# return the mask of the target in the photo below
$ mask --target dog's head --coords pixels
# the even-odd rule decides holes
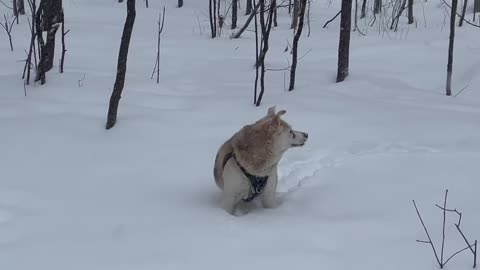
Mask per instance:
[[[282,152],[294,147],[300,147],[304,145],[308,139],[308,134],[305,132],[299,131],[292,129],[291,125],[282,119],[281,118],[282,115],[286,114],[286,110],[282,110],[276,113],[275,110],[275,106],[269,108],[266,117],[263,118],[263,121],[270,121],[269,126],[272,131],[272,135],[275,139],[273,141],[276,147]]]

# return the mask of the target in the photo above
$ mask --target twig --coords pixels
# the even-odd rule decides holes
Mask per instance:
[[[443,262],[443,266],[445,266],[448,262],[448,261],[458,254],[468,249],[472,249],[470,248],[474,245],[470,246],[467,246],[467,247],[463,249],[458,251],[449,257],[445,262],[444,264]]]
[[[454,97],[456,97],[466,89],[470,86],[468,85],[466,86],[460,90],[457,94],[454,95]]]
[[[341,14],[341,9],[335,16],[324,24],[323,28],[326,28],[327,25],[334,20]]]
[[[458,214],[459,216],[458,226],[460,226],[460,225],[462,218],[462,213],[458,211],[456,210],[458,209],[447,209],[442,207],[437,204],[435,205],[442,210],[444,210],[448,212],[454,212]]]
[[[439,265],[441,265],[441,263],[439,259],[435,248],[431,238],[425,225],[421,216],[414,200],[412,200],[418,216],[424,229],[427,236],[429,240],[428,242],[425,242],[430,244],[432,248],[436,259]]]
[[[448,188],[445,192],[444,206],[443,209],[443,221],[442,238],[441,255],[441,269],[443,265],[444,250],[445,238],[445,232],[446,214],[446,208],[448,192]]]
[[[7,19],[7,17],[4,13],[5,24],[4,24],[0,22],[0,26],[2,26],[7,34],[8,35],[11,51],[13,51],[13,47],[12,40],[11,32],[15,21],[15,17],[12,22],[9,23]]]

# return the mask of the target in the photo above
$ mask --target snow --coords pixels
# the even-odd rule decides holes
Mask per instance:
[[[300,40],[300,56],[305,55],[298,63],[296,89],[292,92],[284,91],[284,72],[268,72],[264,100],[259,108],[252,106],[254,37],[250,31],[238,40],[229,40],[225,28],[221,38],[210,40],[207,1],[187,1],[182,9],[175,8],[175,1],[166,1],[167,12],[162,40],[160,85],[150,79],[156,48],[156,21],[165,1],[151,2],[147,10],[139,0],[127,67],[127,77],[120,105],[117,125],[109,131],[104,128],[109,99],[115,78],[117,56],[125,14],[125,2],[95,0],[64,0],[67,34],[65,74],[58,74],[57,64],[47,75],[47,85],[27,85],[25,98],[21,72],[29,39],[26,18],[22,17],[13,30],[15,52],[10,52],[3,32],[0,37],[0,269],[12,270],[207,269],[402,269],[421,270],[437,268],[431,247],[415,242],[426,238],[411,201],[416,201],[438,249],[441,241],[442,212],[433,205],[442,203],[445,189],[449,190],[449,206],[463,212],[462,229],[470,240],[480,239],[478,164],[480,160],[480,97],[479,40],[478,29],[466,25],[456,30],[453,82],[453,94],[466,87],[456,98],[444,96],[448,38],[441,1],[415,2],[416,25],[407,25],[403,15],[397,33],[366,25],[363,19],[358,25],[366,37],[352,31],[350,73],[345,82],[335,84],[339,18],[322,29],[323,23],[338,13],[340,1],[315,0],[312,6],[312,34]],[[279,196],[282,202],[277,209],[264,209],[255,204],[247,215],[236,217],[229,215],[220,208],[221,194],[213,181],[212,168],[217,148],[243,125],[262,117],[271,104],[288,111],[284,117],[295,128],[309,133],[309,140],[303,148],[289,150],[279,165]],[[283,51],[292,36],[287,15],[283,11],[279,16],[279,27],[272,31],[267,63],[269,68],[285,68],[291,56]],[[465,246],[454,226],[456,216],[449,213],[445,257]],[[448,269],[470,269],[473,262],[471,254],[464,252],[447,264]],[[11,11],[0,5],[0,14]]]

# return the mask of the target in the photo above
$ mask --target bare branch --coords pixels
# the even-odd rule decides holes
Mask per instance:
[[[335,16],[324,24],[323,28],[326,28],[328,24],[334,20],[341,14],[341,9]]]
[[[439,259],[434,245],[426,227],[420,214],[416,204],[415,201],[416,200],[412,200],[418,216],[424,229],[427,236],[429,240],[429,242],[432,248],[436,259],[439,265],[441,265],[441,263]]]

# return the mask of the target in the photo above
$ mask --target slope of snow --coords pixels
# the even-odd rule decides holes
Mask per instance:
[[[448,38],[448,26],[443,24],[444,10],[438,1],[416,2],[417,27],[406,25],[403,16],[397,33],[366,27],[363,19],[358,23],[367,36],[352,33],[350,75],[344,83],[335,84],[339,20],[322,29],[322,24],[338,12],[340,2],[314,1],[312,8],[312,34],[300,42],[301,56],[311,50],[299,63],[296,90],[291,92],[284,91],[284,72],[268,72],[264,100],[260,108],[252,106],[254,38],[250,31],[238,40],[229,40],[224,32],[220,39],[210,40],[206,1],[185,1],[185,7],[177,9],[174,1],[167,1],[167,15],[162,40],[160,85],[150,80],[156,45],[156,20],[163,3],[154,3],[146,10],[142,1],[137,1],[137,16],[128,59],[127,77],[116,127],[104,130],[108,103],[115,78],[116,62],[125,13],[125,5],[103,0],[64,1],[68,33],[65,73],[59,75],[57,65],[47,75],[47,85],[27,85],[25,98],[21,71],[29,38],[25,16],[14,28],[15,52],[11,52],[1,32],[0,52],[0,269],[17,270],[41,269],[102,270],[117,269],[241,269],[250,268],[285,269],[433,269],[436,265],[430,246],[415,242],[425,237],[411,201],[415,199],[438,248],[440,244],[442,212],[433,205],[442,202],[445,189],[449,189],[449,206],[464,212],[462,226],[469,239],[480,239],[478,164],[480,160],[480,102],[479,37],[477,29],[467,26],[457,29],[454,69],[454,94],[468,86],[458,97],[444,97]],[[305,147],[288,151],[279,167],[279,196],[282,202],[277,209],[263,209],[255,204],[247,215],[236,217],[226,214],[220,207],[221,193],[214,184],[212,169],[215,154],[221,143],[242,126],[263,116],[270,105],[288,111],[284,118],[295,128],[309,133],[310,139]],[[291,55],[283,52],[291,33],[287,16],[283,10],[279,17],[280,26],[273,31],[267,61],[270,68],[284,68]],[[454,227],[455,216],[449,215],[446,245],[446,256],[465,246]],[[450,269],[470,269],[473,260],[469,253],[462,253],[449,263]],[[0,12],[11,12],[0,6]]]

